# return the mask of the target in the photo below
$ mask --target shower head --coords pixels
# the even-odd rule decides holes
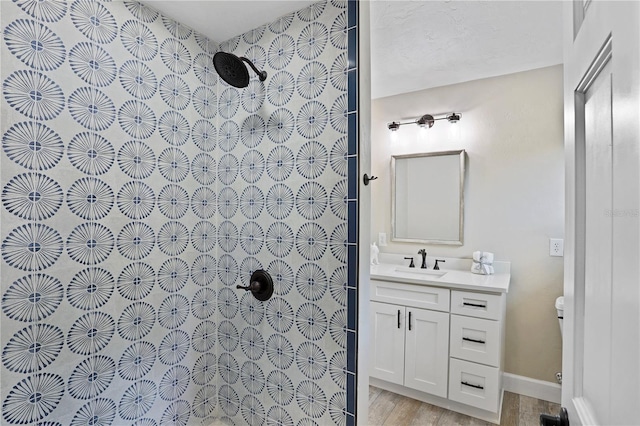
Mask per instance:
[[[239,88],[247,87],[249,82],[249,74],[245,66],[242,62],[246,62],[259,77],[260,81],[265,81],[267,76],[266,71],[259,71],[249,59],[242,57],[238,57],[234,54],[223,52],[217,52],[214,56],[213,60],[215,69],[221,78],[230,85]]]

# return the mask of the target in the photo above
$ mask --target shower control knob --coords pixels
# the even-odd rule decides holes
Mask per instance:
[[[273,294],[274,288],[272,279],[268,272],[264,270],[255,270],[250,279],[250,284],[246,286],[237,285],[236,288],[251,292],[255,298],[261,301],[267,301]]]
[[[249,284],[251,285],[245,286],[237,285],[236,288],[238,289],[242,289],[246,291],[256,292],[260,292],[262,286],[260,282],[258,281],[254,281]]]

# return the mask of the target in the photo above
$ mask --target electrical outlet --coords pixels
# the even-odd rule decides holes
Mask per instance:
[[[549,255],[552,256],[562,257],[563,255],[563,239],[558,239],[550,238],[549,241]]]
[[[387,234],[383,232],[380,232],[378,236],[378,245],[381,246],[387,246]]]

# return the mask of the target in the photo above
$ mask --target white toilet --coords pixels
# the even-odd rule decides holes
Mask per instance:
[[[563,332],[564,300],[564,298],[565,297],[561,296],[557,298],[555,302],[555,306],[557,311],[557,315],[559,323],[561,333],[561,337]]]

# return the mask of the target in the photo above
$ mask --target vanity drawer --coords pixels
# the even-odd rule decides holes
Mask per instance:
[[[456,358],[488,365],[496,367],[499,367],[500,357],[500,323],[496,321],[456,315],[451,315],[450,324],[450,356]]]
[[[450,290],[445,288],[427,286],[415,284],[409,284],[377,280],[371,280],[371,300],[381,302],[447,312],[449,311],[450,297]]]
[[[449,399],[455,401],[495,413],[497,412],[499,406],[500,388],[500,371],[497,367],[492,367],[455,359],[450,359],[449,380]]]
[[[501,295],[497,294],[487,294],[453,290],[451,296],[451,313],[456,314],[494,320],[499,320],[501,317]]]

